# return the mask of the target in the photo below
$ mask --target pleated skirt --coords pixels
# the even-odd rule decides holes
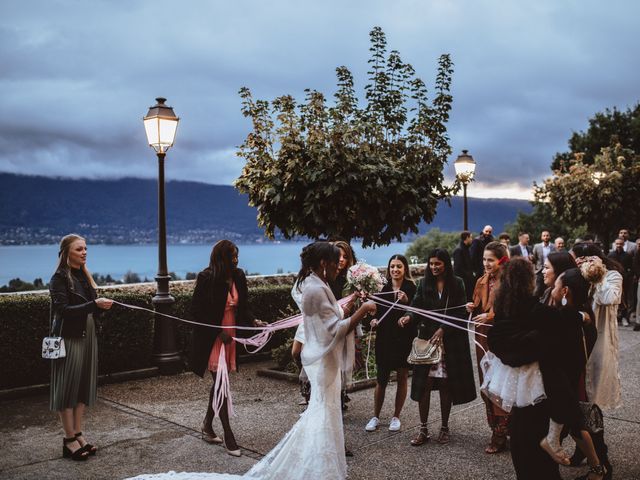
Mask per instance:
[[[66,357],[52,361],[50,393],[50,410],[57,411],[69,408],[73,408],[80,403],[90,406],[94,404],[97,396],[97,369],[98,353],[95,323],[92,315],[88,315],[86,326],[86,336],[82,338],[65,338]]]

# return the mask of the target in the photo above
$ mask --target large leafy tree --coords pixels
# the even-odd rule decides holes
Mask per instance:
[[[540,186],[535,185],[537,201],[548,202],[553,216],[573,228],[584,224],[589,231],[595,233],[607,245],[612,239],[613,234],[622,226],[636,228],[640,223],[640,157],[634,151],[624,148],[619,144],[613,147],[604,147],[591,164],[585,162],[583,157],[580,153],[569,163],[567,171],[556,170],[553,175]]]
[[[574,132],[568,141],[569,151],[556,154],[552,164],[552,170],[560,170],[567,174],[577,154],[581,155],[582,162],[589,165],[594,163],[595,159],[600,153],[602,149],[607,147],[614,148],[618,145],[636,152],[640,152],[640,102],[632,108],[622,111],[615,108],[596,113],[589,121],[589,126],[587,131]]]
[[[425,84],[395,50],[388,52],[385,33],[377,26],[371,32],[369,83],[365,87],[365,105],[360,107],[351,72],[344,66],[336,68],[337,84],[333,105],[328,106],[324,95],[316,90],[306,90],[305,102],[298,104],[291,95],[283,95],[270,102],[254,99],[248,88],[241,88],[242,113],[251,119],[253,127],[236,154],[247,161],[235,184],[239,191],[248,194],[250,203],[258,208],[258,222],[272,238],[278,229],[286,239],[299,235],[315,238],[325,236],[347,239],[362,238],[364,246],[387,244],[410,231],[416,232],[420,221],[431,222],[435,216],[438,200],[449,197],[458,186],[445,187],[442,170],[451,152],[446,128],[452,101],[450,90],[453,66],[449,55],[442,55],[439,60],[433,100],[429,101]]]

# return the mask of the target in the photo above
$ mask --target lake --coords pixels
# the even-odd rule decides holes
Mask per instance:
[[[88,245],[88,267],[92,273],[109,274],[115,279],[120,279],[129,271],[135,272],[143,278],[153,279],[157,271],[158,256],[157,245]],[[30,282],[40,277],[47,284],[56,267],[58,245],[22,245],[20,246],[0,246],[0,286],[5,285],[12,279],[17,278]],[[300,265],[299,255],[306,242],[284,242],[280,243],[250,244],[239,245],[239,266],[252,274],[272,274],[284,272],[297,272]],[[212,245],[169,245],[167,249],[168,265],[169,270],[184,278],[187,272],[197,272],[207,267]],[[399,253],[404,254],[410,243],[393,243],[388,246],[364,249],[357,245],[353,246],[357,257],[373,265],[385,267],[391,255]]]

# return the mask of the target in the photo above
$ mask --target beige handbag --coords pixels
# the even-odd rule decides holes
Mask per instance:
[[[413,341],[411,351],[407,359],[407,363],[414,365],[434,365],[438,363],[442,360],[442,347],[439,345],[432,344],[430,340],[421,339],[417,337]],[[448,295],[445,310],[445,315],[448,308]]]
[[[430,340],[426,340],[416,337],[413,341],[411,351],[407,359],[407,363],[414,365],[433,365],[439,363],[442,358],[442,350],[440,346],[431,343]]]

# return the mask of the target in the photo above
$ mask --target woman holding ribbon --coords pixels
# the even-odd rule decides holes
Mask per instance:
[[[417,287],[412,307],[425,310],[436,310],[448,317],[441,322],[417,313],[412,313],[399,319],[399,325],[407,329],[411,322],[417,326],[419,337],[443,347],[443,359],[436,365],[414,365],[411,389],[411,398],[419,403],[419,410],[421,425],[418,435],[411,441],[411,445],[419,446],[429,441],[428,422],[431,390],[439,390],[441,409],[441,427],[437,442],[444,444],[449,443],[449,427],[448,422],[452,404],[459,405],[476,399],[476,389],[473,377],[473,369],[469,347],[468,334],[464,323],[466,297],[463,280],[453,274],[451,259],[447,251],[442,249],[435,249],[429,255],[424,277]]]
[[[50,281],[51,309],[51,323],[53,335],[63,336],[67,356],[52,361],[50,399],[50,409],[58,412],[65,434],[63,441],[63,457],[78,461],[86,460],[89,455],[95,455],[98,448],[86,442],[82,430],[85,407],[95,404],[97,392],[97,366],[98,356],[95,318],[103,311],[111,308],[113,301],[106,298],[97,298],[96,285],[86,266],[87,248],[85,239],[78,235],[70,234],[62,238],[58,255],[59,259],[56,270]]]
[[[485,273],[477,281],[473,295],[473,301],[466,304],[467,311],[474,314],[472,319],[475,323],[475,330],[476,354],[478,366],[488,350],[487,335],[493,322],[494,315],[493,306],[495,293],[499,287],[502,265],[509,260],[507,249],[502,243],[493,241],[486,245],[483,255],[483,265]],[[490,443],[485,449],[486,454],[494,454],[503,451],[507,448],[507,441],[509,414],[490,401],[485,395],[481,394],[486,407],[487,419],[492,432]],[[478,367],[480,386],[483,382],[483,376],[482,369]]]
[[[339,250],[329,242],[319,241],[305,247],[301,254],[301,269],[295,282],[299,293],[305,339],[301,359],[312,386],[309,406],[291,429],[278,444],[243,476],[214,473],[207,474],[175,473],[139,476],[135,479],[169,479],[174,480],[195,478],[217,480],[237,479],[286,480],[295,480],[303,478],[344,480],[347,475],[342,417],[340,405],[341,372],[353,365],[353,347],[352,332],[365,316],[376,312],[376,305],[370,301],[365,302],[350,318],[343,318],[344,311],[333,294],[329,285],[335,279],[338,270]]]
[[[403,315],[403,309],[378,305],[376,318],[371,323],[371,328],[377,328],[375,343],[377,374],[377,379],[374,395],[374,414],[365,427],[365,431],[374,431],[378,428],[380,414],[384,401],[387,384],[392,370],[397,371],[397,385],[394,414],[389,425],[389,431],[397,431],[401,428],[400,414],[405,402],[407,393],[409,365],[407,359],[411,349],[411,343],[416,334],[415,329],[409,326],[405,327],[400,325],[399,320]],[[409,304],[415,295],[416,288],[412,279],[407,259],[402,255],[396,254],[391,257],[388,263],[387,274],[387,282],[380,293],[381,298],[405,305]]]
[[[216,384],[220,385],[220,379],[216,379],[219,368],[226,368],[230,371],[237,371],[236,354],[236,343],[233,339],[236,334],[235,326],[264,326],[263,322],[254,318],[248,306],[248,294],[247,281],[243,271],[237,267],[238,261],[238,247],[230,240],[221,240],[214,245],[211,253],[209,266],[198,274],[192,300],[192,313],[195,320],[204,325],[195,327],[193,334],[193,347],[190,364],[191,370],[202,378],[206,370],[211,372],[213,380],[206,412],[201,429],[203,440],[209,443],[224,443],[228,454],[239,457],[241,453],[230,426],[227,398],[223,398],[221,404],[217,405],[219,412],[214,411]],[[212,425],[213,418],[218,413],[224,432],[224,441],[215,434]],[[242,330],[237,333],[242,335]]]

